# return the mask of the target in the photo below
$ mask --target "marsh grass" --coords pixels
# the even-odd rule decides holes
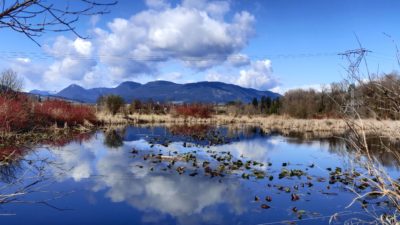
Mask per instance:
[[[350,131],[349,125],[344,119],[298,119],[285,116],[244,116],[222,115],[215,115],[210,118],[178,117],[168,114],[164,115],[148,114],[137,114],[127,115],[119,114],[113,115],[103,112],[98,112],[96,115],[101,124],[108,125],[146,124],[205,124],[217,126],[221,125],[238,124],[259,126],[267,132],[279,132],[285,135],[289,135],[295,133],[319,137],[334,137],[343,135]],[[353,127],[357,132],[362,130],[367,134],[377,134],[395,139],[400,139],[400,121],[367,119],[363,119],[354,123],[359,125]],[[363,126],[359,126],[362,122]]]
[[[366,128],[374,125],[368,121],[364,121],[358,117],[358,119],[352,118],[348,118],[344,120],[347,124],[350,130],[349,134],[343,138],[348,148],[353,150],[357,154],[354,158],[354,163],[361,166],[367,172],[362,175],[365,185],[369,187],[368,191],[361,194],[352,186],[347,186],[346,188],[353,192],[357,196],[348,204],[347,208],[357,203],[365,204],[372,196],[388,204],[384,210],[370,210],[366,207],[364,207],[365,211],[371,215],[374,220],[371,221],[353,220],[348,221],[348,224],[383,224],[385,225],[400,224],[398,220],[400,213],[400,180],[394,177],[388,172],[386,168],[373,152],[379,151],[391,155],[392,159],[396,165],[400,165],[400,152],[398,139],[394,139],[379,133],[378,134],[379,128],[374,128],[376,140],[374,145],[368,141],[369,133]]]

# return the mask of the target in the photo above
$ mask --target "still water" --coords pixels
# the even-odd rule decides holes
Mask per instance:
[[[332,224],[342,224],[352,218],[371,219],[362,206],[374,211],[382,210],[377,200],[373,200],[367,205],[358,202],[347,208],[355,194],[339,182],[330,182],[329,177],[333,170],[362,170],[354,162],[352,153],[337,141],[319,140],[307,141],[297,138],[286,137],[275,134],[265,134],[262,130],[252,127],[223,127],[213,128],[205,126],[197,127],[143,127],[133,126],[105,132],[101,131],[80,137],[76,140],[39,146],[31,150],[18,150],[18,160],[10,164],[1,165],[0,194],[9,197],[0,199],[0,224],[35,224],[171,224],[328,224],[330,220]],[[390,173],[397,174],[399,169],[389,161],[389,157],[381,155],[382,162]]]

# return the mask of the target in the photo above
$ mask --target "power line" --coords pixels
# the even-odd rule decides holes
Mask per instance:
[[[51,54],[32,52],[5,51],[4,51],[0,51],[0,58],[7,59],[27,58],[34,59],[52,59],[63,58],[68,57],[77,60],[95,60],[107,58],[114,59],[126,59],[136,61],[165,61],[171,57],[175,57],[180,59],[184,61],[196,61],[219,60],[226,60],[231,54],[220,54],[201,56],[180,56],[176,54],[170,53],[167,52],[165,55],[156,54],[144,56],[128,56],[124,55],[102,54],[97,54],[93,56],[86,56],[79,54]],[[280,54],[254,55],[249,57],[257,59],[294,59],[303,58],[324,57],[328,57],[337,56],[338,52],[320,52],[316,53],[298,53]],[[231,56],[230,59],[241,59],[241,56]]]
[[[31,59],[46,60],[68,58],[73,60],[84,61],[105,60],[120,60],[122,59],[140,62],[157,62],[166,61],[173,58],[188,62],[201,62],[215,60],[224,61],[228,59],[236,59],[240,60],[242,56],[232,56],[229,54],[219,54],[200,56],[182,56],[178,54],[166,52],[165,55],[157,54],[151,54],[144,56],[133,56],[109,54],[98,54],[87,56],[76,53],[59,53],[55,54],[34,52],[12,51],[0,51],[0,59]],[[364,49],[359,52],[352,50],[344,52],[330,52],[298,53],[276,54],[254,55],[246,55],[250,58],[254,60],[271,59],[276,60],[285,59],[297,59],[318,58],[335,57],[339,55],[345,57],[350,62],[357,62],[353,65],[352,69],[356,68],[360,61],[357,57],[361,57],[359,53],[363,52],[365,58],[367,54],[374,58],[378,58],[386,60],[394,60],[396,56],[391,56],[381,53],[374,52]]]

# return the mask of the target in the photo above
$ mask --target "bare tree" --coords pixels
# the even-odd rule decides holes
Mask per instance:
[[[86,16],[104,14],[109,12],[108,7],[116,4],[117,0],[0,0],[0,28],[9,28],[17,32],[22,33],[38,44],[35,38],[48,31],[59,32],[66,31],[70,31],[79,37],[84,38],[77,31],[75,25],[81,16]]]
[[[10,69],[6,70],[4,70],[0,75],[0,94],[9,94],[13,92],[16,92],[21,91],[23,84],[23,83],[22,79],[19,78],[16,72]]]

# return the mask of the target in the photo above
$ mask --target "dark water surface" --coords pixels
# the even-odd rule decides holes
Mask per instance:
[[[223,127],[216,129],[205,127],[136,127],[132,126],[114,131],[99,132],[68,143],[42,146],[30,151],[23,151],[16,162],[0,166],[0,195],[15,194],[0,200],[0,224],[31,224],[180,224],[328,224],[331,216],[337,213],[331,224],[342,224],[351,218],[370,219],[359,202],[346,209],[346,207],[356,195],[339,182],[329,182],[329,174],[338,167],[343,171],[360,168],[354,164],[353,155],[343,145],[334,141],[302,141],[301,139],[265,134],[258,128],[231,128]],[[380,155],[382,162],[391,174],[398,174],[398,168],[390,162],[390,156]],[[382,210],[378,200],[372,200],[368,206],[364,204],[370,210]],[[281,171],[292,172],[291,176]]]

